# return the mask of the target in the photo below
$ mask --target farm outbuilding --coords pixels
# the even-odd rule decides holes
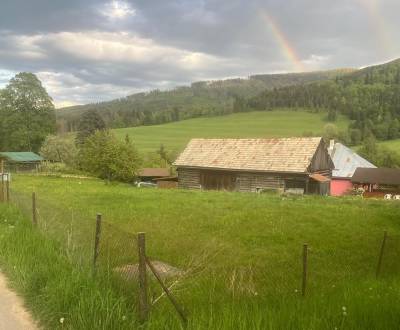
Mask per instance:
[[[138,176],[141,181],[146,182],[153,182],[156,180],[154,179],[169,177],[170,175],[170,170],[167,168],[143,168],[139,170]]]
[[[165,189],[170,189],[177,188],[178,186],[178,177],[176,176],[168,176],[170,177],[166,177],[158,178],[154,180],[156,183],[158,188]]]
[[[304,193],[329,194],[331,173],[334,166],[322,138],[318,137],[311,138],[249,139],[192,139],[174,163],[178,173],[178,184],[179,188],[214,190],[222,190],[246,192],[260,192],[264,190],[278,190],[302,194]]]
[[[388,168],[357,168],[352,178],[352,182],[356,188],[363,188],[366,197],[382,197],[386,194],[400,194],[400,169]]]
[[[2,162],[5,171],[12,172],[30,171],[34,170],[38,170],[39,166],[44,159],[40,156],[32,152],[0,152],[0,162]]]
[[[331,195],[336,196],[341,196],[349,193],[352,191],[353,187],[351,180],[357,168],[375,168],[377,167],[356,153],[356,152],[340,143],[336,143],[331,139],[328,150],[333,162],[335,167],[332,172],[331,189]]]

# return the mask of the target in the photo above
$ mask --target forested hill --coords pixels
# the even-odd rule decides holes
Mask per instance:
[[[102,116],[108,127],[115,128],[157,124],[204,116],[216,116],[243,111],[243,105],[247,100],[257,96],[264,91],[282,87],[328,80],[344,76],[350,72],[354,72],[353,69],[334,70],[304,73],[278,74],[265,74],[251,76],[247,79],[232,79],[212,81],[193,82],[190,86],[180,87],[167,91],[156,90],[146,93],[134,94],[125,98],[93,104],[63,108],[57,111],[58,123],[61,132],[75,130],[81,114],[89,109],[96,109]]]
[[[381,140],[400,138],[400,59],[385,64],[365,68],[343,76],[339,76],[332,80],[316,82],[309,84],[295,85],[262,92],[257,96],[240,103],[240,107],[244,110],[248,108],[266,110],[282,107],[295,108],[301,107],[310,108],[316,111],[327,111],[330,120],[334,120],[338,113],[344,114],[354,121],[342,138],[349,144],[358,144],[367,137],[372,135]]]

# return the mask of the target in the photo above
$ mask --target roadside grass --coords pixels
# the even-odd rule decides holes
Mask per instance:
[[[135,325],[135,318],[132,312],[132,304],[128,305],[123,296],[116,295],[106,277],[99,276],[94,279],[88,269],[74,267],[69,261],[62,246],[57,242],[49,237],[44,237],[16,207],[0,204],[0,259],[1,269],[10,280],[11,287],[24,297],[27,306],[42,327],[46,329],[132,329]]]
[[[159,125],[143,126],[118,129],[112,130],[118,137],[124,139],[127,133],[138,148],[140,152],[153,152],[159,148],[161,143],[169,150],[181,151],[191,138],[264,138],[301,136],[305,133],[322,134],[324,126],[328,123],[326,120],[326,113],[314,113],[301,109],[296,111],[292,110],[283,109],[271,111],[261,111],[233,114],[216,117],[203,117]],[[345,130],[350,122],[344,116],[340,116],[338,120],[334,123],[341,130]]]
[[[63,280],[71,284],[64,297],[64,283],[54,282],[54,311],[63,311],[63,306],[69,306],[71,294],[83,295],[99,317],[113,308],[114,299],[123,299],[109,316],[106,328],[113,329],[115,320],[128,313],[134,323],[136,291],[135,283],[123,283],[118,290],[110,281],[114,267],[136,262],[136,250],[135,234],[140,231],[147,232],[147,252],[151,260],[161,260],[188,272],[172,290],[188,314],[190,329],[397,329],[400,322],[400,204],[392,201],[363,200],[358,198],[328,198],[315,196],[293,197],[217,192],[203,192],[176,190],[141,189],[122,184],[106,184],[99,180],[16,175],[12,184],[12,199],[29,215],[31,191],[36,191],[38,197],[39,221],[43,233],[56,241],[56,247],[48,250],[69,251],[70,240],[78,241],[73,254],[66,253],[62,260],[73,265],[76,255],[83,255],[76,279],[69,279],[71,272],[66,270]],[[90,251],[94,231],[95,217],[98,212],[103,214],[102,240],[109,240],[114,244],[106,258],[101,251],[100,264],[106,285],[99,291],[87,289],[76,289],[75,285],[93,286],[90,281]],[[170,303],[163,297],[152,309],[147,329],[176,329],[182,326]],[[309,275],[306,296],[301,297],[301,252],[303,243],[309,243]],[[383,230],[388,230],[389,235],[379,279],[374,279]],[[94,316],[84,313],[80,324],[97,324]],[[151,279],[151,298],[158,297],[161,291]],[[68,234],[73,218],[74,236]],[[64,314],[55,312],[54,322]],[[34,249],[26,249],[24,254],[28,254]],[[42,276],[48,276],[44,266]],[[42,304],[36,304],[38,309],[44,308]],[[22,276],[11,272],[11,277]]]

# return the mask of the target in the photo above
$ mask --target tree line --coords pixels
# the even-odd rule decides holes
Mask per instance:
[[[204,116],[219,116],[241,111],[248,111],[239,104],[241,100],[245,100],[258,95],[265,90],[292,85],[309,83],[317,81],[321,81],[344,75],[353,70],[347,69],[305,73],[255,75],[245,79],[233,79],[210,81],[202,81],[193,83],[189,86],[178,87],[167,91],[154,90],[147,93],[139,93],[123,98],[111,101],[65,108],[57,111],[58,127],[60,132],[77,131],[81,114],[89,110],[97,110],[109,128],[118,128],[160,124]]]
[[[353,120],[348,129],[341,138],[349,144],[357,145],[367,138],[372,136],[380,140],[387,140],[400,138],[400,59],[388,64],[369,68],[347,75],[323,82],[285,87],[263,92],[255,97],[244,100],[238,100],[237,108],[241,111],[248,109],[263,110],[270,110],[281,107],[290,108],[307,108],[317,112],[323,111],[327,113],[327,117],[330,121],[334,121],[340,113]]]

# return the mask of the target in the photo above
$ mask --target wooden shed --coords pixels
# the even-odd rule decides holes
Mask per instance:
[[[44,159],[40,156],[32,152],[0,152],[0,162],[2,162],[5,171],[12,172],[27,171],[38,170],[39,166]]]
[[[382,197],[388,193],[396,194],[400,194],[400,169],[388,168],[357,168],[351,180],[353,184],[355,189],[359,188],[363,188],[365,192],[363,196],[370,197]]]
[[[209,189],[248,192],[259,192],[265,190],[278,190],[296,193],[313,193],[325,195],[329,194],[330,179],[334,166],[322,137],[307,138],[255,139],[192,139],[174,163],[178,173],[178,184],[179,188],[200,189]]]
[[[169,177],[170,175],[170,170],[167,168],[143,168],[139,170],[138,176],[141,181],[148,182],[153,182],[157,179],[160,178]]]
[[[154,180],[156,183],[158,188],[165,189],[170,189],[177,188],[178,186],[178,177],[176,176],[168,176],[170,177],[166,177],[158,178]]]

